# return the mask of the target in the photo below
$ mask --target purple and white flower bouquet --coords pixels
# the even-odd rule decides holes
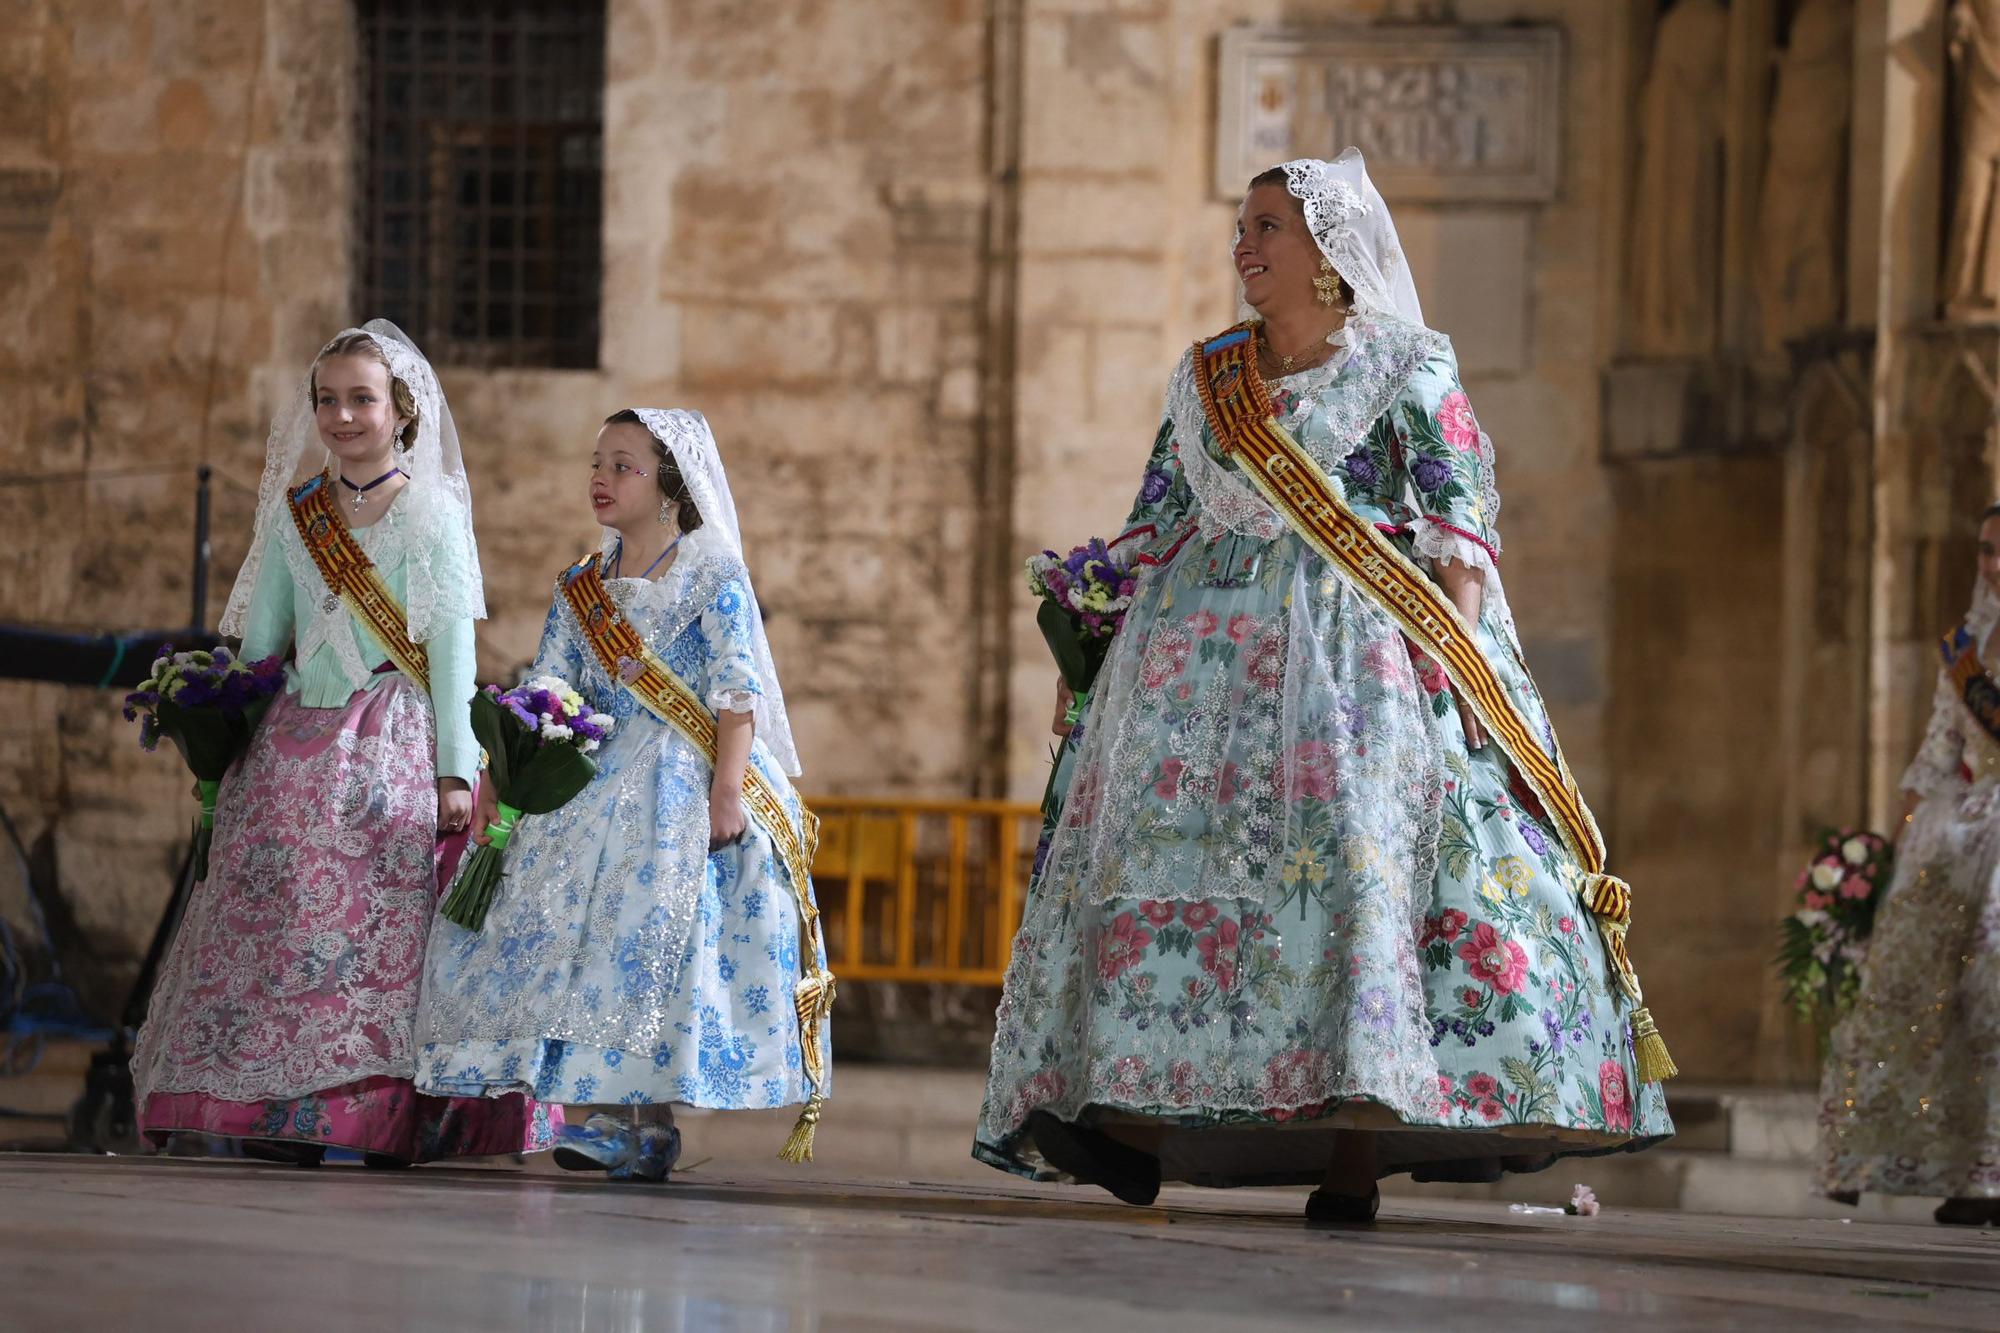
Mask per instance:
[[[245,662],[225,647],[177,652],[168,644],[155,659],[147,679],[124,699],[124,719],[139,721],[141,747],[152,752],[163,735],[175,746],[195,778],[201,807],[193,848],[195,878],[206,878],[219,787],[231,763],[247,746],[264,708],[285,684],[282,655]]]
[[[1071,722],[1094,683],[1113,639],[1138,590],[1136,565],[1117,556],[1113,545],[1095,537],[1063,557],[1050,549],[1026,562],[1030,587],[1041,600],[1036,619],[1063,677],[1078,702],[1073,708]]]
[[[592,709],[566,681],[543,675],[505,692],[492,685],[474,695],[471,705],[472,729],[487,755],[487,778],[498,798],[498,820],[485,828],[487,840],[468,856],[441,911],[445,918],[468,929],[479,930],[495,898],[503,872],[504,853],[518,820],[525,814],[547,814],[560,808],[586,788],[597,768],[590,756],[610,734],[615,719]]]

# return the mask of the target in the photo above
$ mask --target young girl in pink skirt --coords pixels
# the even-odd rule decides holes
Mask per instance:
[[[221,787],[208,877],[196,887],[161,972],[132,1062],[141,1129],[156,1147],[175,1131],[241,1140],[245,1155],[315,1166],[329,1146],[360,1150],[372,1166],[540,1149],[551,1141],[548,1113],[526,1098],[433,1098],[415,1092],[413,1026],[426,944],[441,879],[449,878],[471,816],[480,753],[470,730],[475,620],[486,613],[458,435],[431,367],[400,329],[381,319],[340,333],[316,358],[297,397],[273,421],[253,541],[221,623],[251,660],[291,651],[287,683]]]

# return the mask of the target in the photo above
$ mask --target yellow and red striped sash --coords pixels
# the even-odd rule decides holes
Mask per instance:
[[[802,822],[796,825],[778,791],[754,765],[746,765],[742,791],[746,811],[771,837],[787,868],[801,922],[801,980],[795,998],[804,1067],[815,1089],[783,1154],[789,1160],[810,1162],[814,1129],[823,1110],[825,1073],[821,1036],[834,999],[835,979],[831,971],[817,965],[822,949],[819,913],[811,889],[811,868],[818,840],[818,819],[801,805]],[[607,676],[621,683],[646,710],[690,741],[713,766],[717,756],[717,722],[700,697],[655,654],[617,608],[601,576],[598,557],[593,555],[568,568],[562,578],[562,592],[590,649]]]
[[[1962,624],[1942,638],[1941,649],[1946,676],[1964,707],[1978,725],[1984,738],[1995,745],[2000,745],[2000,690],[1978,653],[1981,646],[1968,624]]]
[[[392,594],[368,555],[361,549],[342,517],[335,510],[329,474],[322,473],[292,492],[289,505],[301,540],[329,590],[369,632],[393,664],[422,690],[430,691],[426,648],[411,641],[405,610]]]
[[[1646,1082],[1673,1076],[1676,1071],[1648,1011],[1625,945],[1632,914],[1630,887],[1606,872],[1603,839],[1557,746],[1545,752],[1528,721],[1514,705],[1467,624],[1441,589],[1381,532],[1346,506],[1342,492],[1277,418],[1256,362],[1257,330],[1253,321],[1196,344],[1193,355],[1195,379],[1207,422],[1223,452],[1239,460],[1243,472],[1299,536],[1393,618],[1405,634],[1449,671],[1453,684],[1489,734],[1500,744],[1548,813],[1584,874],[1579,896],[1596,919],[1622,988],[1630,999],[1639,1073]]]

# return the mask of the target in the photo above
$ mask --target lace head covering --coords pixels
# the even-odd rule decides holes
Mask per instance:
[[[761,612],[748,572],[737,515],[715,437],[701,413],[683,409],[638,408],[634,412],[672,459],[703,522],[681,540],[688,554],[724,555],[743,567],[742,576],[750,599],[754,660],[762,692],[754,704],[755,734],[762,739],[788,775],[797,777],[801,770]],[[608,556],[616,541],[616,534],[607,528],[603,548]]]
[[[424,644],[454,620],[485,618],[483,582],[472,524],[469,488],[455,424],[431,365],[402,330],[388,320],[373,319],[359,329],[346,329],[325,345],[306,371],[297,394],[273,417],[257,507],[253,540],[223,613],[220,628],[224,635],[240,635],[272,532],[289,522],[289,493],[306,472],[324,469],[332,458],[318,438],[312,372],[328,349],[351,335],[366,335],[382,353],[392,377],[405,383],[416,405],[415,439],[398,441],[395,459],[410,481],[396,503],[404,509],[407,527],[406,610],[411,641]]]
[[[1422,309],[1387,204],[1368,176],[1360,150],[1350,147],[1334,160],[1298,159],[1281,164],[1289,192],[1301,202],[1308,227],[1321,253],[1353,290],[1356,310],[1390,315],[1422,327]]]

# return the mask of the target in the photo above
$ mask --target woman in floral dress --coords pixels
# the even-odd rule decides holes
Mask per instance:
[[[1628,993],[1584,893],[1594,877],[1441,666],[1416,646],[1373,594],[1307,542],[1221,445],[1199,381],[1204,350],[1248,339],[1275,415],[1362,519],[1384,533],[1454,604],[1544,763],[1561,767],[1553,730],[1527,671],[1501,583],[1492,446],[1472,415],[1447,339],[1426,328],[1385,207],[1352,149],[1337,162],[1295,161],[1256,178],[1242,206],[1234,260],[1258,322],[1198,346],[1179,365],[1129,522],[1150,566],[1063,757],[1062,801],[1050,824],[1005,984],[975,1156],[1021,1175],[1099,1183],[1130,1202],[1149,1202],[1164,1178],[1208,1185],[1316,1183],[1310,1217],[1370,1219],[1378,1175],[1485,1180],[1569,1155],[1644,1148],[1672,1133],[1661,1092],[1638,1077]]]
[[[1863,1192],[1945,1198],[1934,1217],[1944,1224],[2000,1224],[2000,686],[1990,669],[2000,653],[2000,504],[1986,510],[1979,533],[1979,576],[1972,609],[1963,625],[1945,638],[1932,718],[1923,745],[1903,778],[1907,818],[1898,841],[1894,879],[1878,910],[1854,1008],[1836,1029],[1822,1083],[1820,1188],[1850,1204]]]

